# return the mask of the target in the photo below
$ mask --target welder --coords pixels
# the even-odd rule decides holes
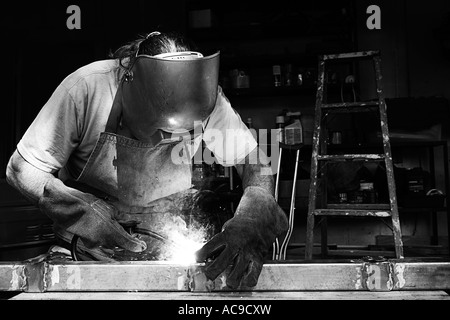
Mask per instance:
[[[7,181],[35,204],[54,221],[54,230],[61,243],[70,244],[74,236],[80,238],[83,251],[98,260],[115,259],[109,253],[116,247],[128,252],[140,253],[151,249],[152,244],[126,231],[125,227],[140,225],[159,232],[182,213],[181,204],[193,194],[191,160],[202,141],[222,166],[234,166],[242,181],[243,194],[233,216],[196,254],[197,262],[206,262],[204,272],[212,280],[228,269],[227,285],[234,289],[240,286],[255,287],[267,254],[275,239],[287,230],[287,216],[274,200],[273,177],[262,173],[264,152],[260,152],[256,141],[226,97],[218,83],[220,52],[206,56],[194,50],[186,39],[174,33],[152,32],[121,47],[108,59],[94,62],[82,67],[66,77],[56,89],[23,136],[9,162],[7,169]],[[239,139],[227,139],[227,130],[239,131]],[[207,134],[213,131],[223,133],[219,135]]]

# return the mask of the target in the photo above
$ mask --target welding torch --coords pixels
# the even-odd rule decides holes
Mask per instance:
[[[181,246],[173,241],[162,235],[156,232],[149,229],[144,228],[130,227],[126,227],[126,230],[131,234],[135,233],[149,236],[153,238],[175,247],[180,248]],[[71,256],[74,262],[75,261],[82,261],[78,255],[77,250],[78,243],[79,237],[78,235],[74,235],[72,239],[70,249],[71,247]]]

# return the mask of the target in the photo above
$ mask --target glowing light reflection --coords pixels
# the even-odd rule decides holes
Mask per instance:
[[[178,124],[178,122],[174,119],[176,118],[168,118],[168,121],[170,125],[174,125],[173,126]]]
[[[174,229],[169,234],[169,238],[175,245],[171,246],[167,254],[167,260],[173,263],[186,265],[196,263],[195,256],[195,252],[201,248],[206,242],[205,237],[205,233],[203,229],[197,230],[190,230],[186,234],[178,230]]]

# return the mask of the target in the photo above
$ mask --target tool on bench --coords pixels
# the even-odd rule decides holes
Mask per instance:
[[[128,233],[133,234],[139,234],[149,236],[164,243],[177,248],[182,248],[183,246],[179,244],[178,244],[164,236],[158,233],[151,230],[144,228],[131,227],[127,228]],[[78,243],[79,237],[78,235],[74,235],[72,239],[70,248],[72,259],[75,261],[82,261],[82,260],[78,253]]]
[[[298,168],[299,162],[300,150],[303,145],[303,143],[292,145],[288,145],[283,143],[279,143],[279,153],[277,171],[275,187],[275,200],[279,203],[279,191],[281,162],[282,158],[283,150],[296,150],[296,156],[294,172],[291,199],[290,204],[288,221],[289,223],[287,232],[280,246],[278,237],[275,241],[273,245],[273,260],[286,260],[286,253],[289,242],[293,231],[294,223],[296,188]]]

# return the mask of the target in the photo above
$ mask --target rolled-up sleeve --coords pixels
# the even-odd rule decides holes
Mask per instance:
[[[19,142],[17,146],[18,151],[24,159],[32,165],[41,170],[46,172],[53,173],[62,168],[68,160],[72,152],[76,147],[79,141],[79,127],[80,121],[74,97],[70,94],[65,86],[60,84],[50,98],[40,111]]]
[[[257,142],[251,132],[243,122],[240,116],[232,107],[229,101],[224,94],[221,88],[219,87],[218,95],[215,108],[209,119],[203,134],[203,139],[207,148],[212,152],[217,162],[224,166],[233,166],[243,161],[251,151],[257,147]]]

